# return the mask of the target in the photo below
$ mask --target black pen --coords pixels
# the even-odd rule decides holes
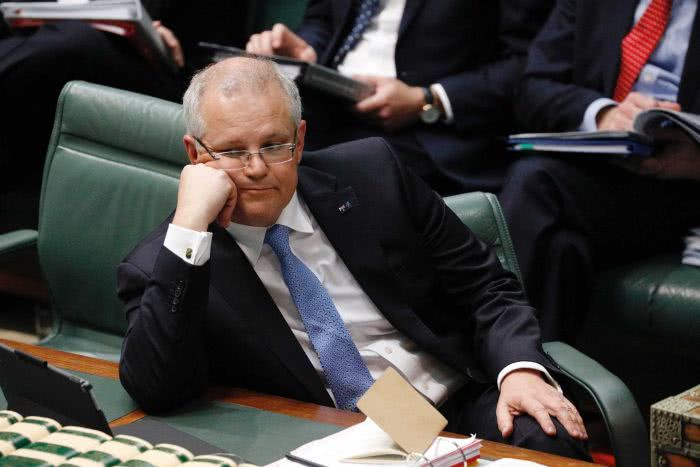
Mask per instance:
[[[288,453],[285,457],[289,460],[306,466],[309,467],[326,467],[325,465],[321,464],[305,459],[296,456],[290,453]]]

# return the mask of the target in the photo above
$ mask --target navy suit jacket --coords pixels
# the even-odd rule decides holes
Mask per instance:
[[[634,12],[640,0],[559,0],[545,26],[532,44],[526,69],[516,103],[518,117],[529,131],[564,131],[578,128],[588,105],[598,98],[612,96],[619,72],[622,40],[633,26]],[[700,85],[700,28],[698,18],[698,9],[691,34],[678,96],[678,101],[684,110],[696,113],[700,111]]]
[[[327,237],[362,288],[392,324],[421,347],[470,379],[495,382],[499,370],[520,359],[537,362],[552,370],[556,369],[542,351],[538,324],[515,276],[503,269],[492,251],[474,236],[437,196],[416,176],[404,170],[385,142],[375,138],[335,146],[314,154],[306,153],[299,169],[299,191]],[[210,382],[246,388],[322,404],[332,405],[324,385],[242,251],[226,230],[212,225],[213,243],[209,263],[197,267],[187,264],[163,246],[168,220],[136,247],[118,268],[118,293],[124,304],[129,323],[120,364],[120,378],[131,396],[147,410],[170,409],[201,393]],[[382,174],[382,183],[376,183],[376,174]],[[338,210],[349,201],[351,209]]]
[[[554,0],[502,0],[497,2],[478,0],[406,0],[395,51],[397,78],[410,85],[428,86],[434,83],[441,83],[449,97],[454,115],[454,126],[416,124],[415,131],[418,140],[443,173],[454,180],[466,182],[463,186],[470,186],[469,170],[473,168],[503,164],[503,160],[494,156],[502,151],[502,142],[497,138],[513,130],[512,101],[515,87],[525,63],[528,46],[549,14]],[[320,63],[328,66],[352,26],[354,18],[353,0],[310,0],[303,23],[297,32],[317,51]]]

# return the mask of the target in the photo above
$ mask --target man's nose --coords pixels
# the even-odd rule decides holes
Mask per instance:
[[[247,175],[252,178],[260,178],[266,175],[268,167],[262,157],[259,153],[252,153],[248,165],[245,169]]]

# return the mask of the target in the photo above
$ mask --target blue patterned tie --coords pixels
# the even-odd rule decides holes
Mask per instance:
[[[359,42],[364,32],[370,23],[373,17],[377,14],[379,7],[379,0],[362,0],[359,7],[358,13],[353,26],[349,34],[345,39],[338,50],[332,61],[333,67],[337,67],[344,59],[348,52],[354,48]]]
[[[374,382],[334,304],[326,289],[308,267],[292,253],[289,244],[289,228],[278,224],[269,228],[265,237],[265,243],[269,244],[279,259],[283,277],[301,317],[313,347],[319,358],[328,383],[339,408],[353,410],[358,400]]]

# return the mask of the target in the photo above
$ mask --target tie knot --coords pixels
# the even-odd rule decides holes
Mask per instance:
[[[266,231],[265,238],[265,243],[269,244],[277,256],[280,258],[287,255],[290,251],[289,242],[289,227],[279,224],[275,224]]]

